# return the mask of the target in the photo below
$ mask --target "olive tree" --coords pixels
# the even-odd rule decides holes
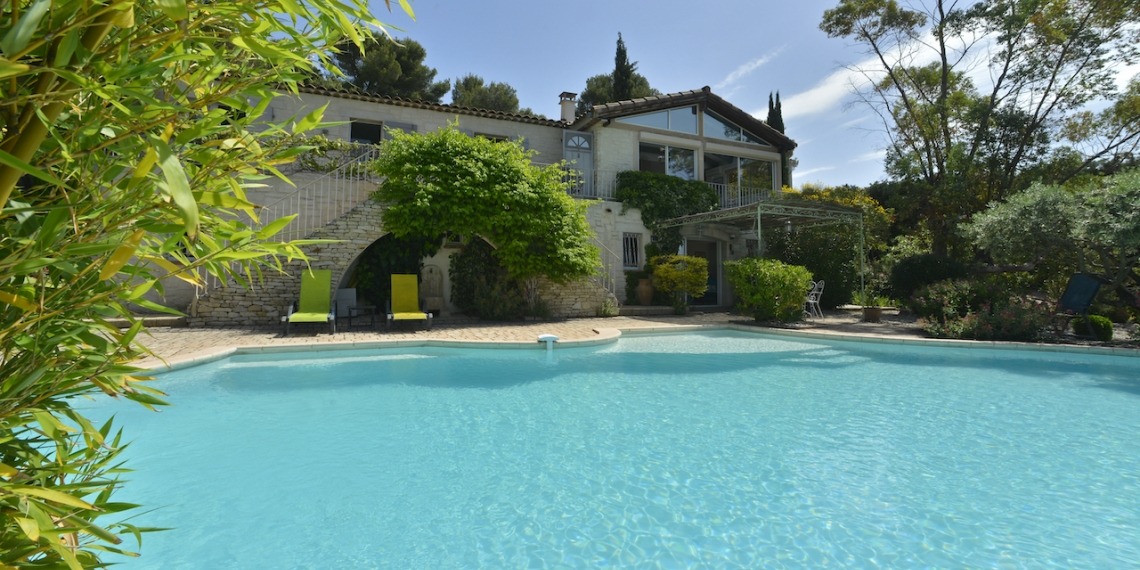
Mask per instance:
[[[1134,299],[1130,289],[1140,288],[1140,209],[1140,170],[1132,170],[1100,179],[1089,186],[1072,189],[1047,185],[1036,185],[1006,201],[992,204],[988,209],[975,215],[963,229],[977,246],[991,254],[995,262],[1021,265],[1023,269],[1051,272],[1055,278],[1061,272],[1084,271],[1096,273],[1124,300]]]
[[[194,2],[184,0],[138,3],[127,0],[37,0],[0,3],[0,330],[0,567],[103,567],[106,553],[130,553],[120,534],[137,536],[141,529],[125,522],[122,512],[132,507],[115,500],[120,484],[122,439],[110,421],[96,426],[72,406],[76,398],[100,394],[160,406],[163,395],[146,384],[147,374],[130,363],[146,352],[144,327],[128,310],[132,304],[174,312],[142,297],[168,277],[200,284],[209,274],[245,284],[286,259],[303,257],[297,243],[266,242],[290,220],[261,220],[244,191],[304,150],[288,143],[290,136],[318,125],[320,114],[269,121],[264,112],[276,93],[290,91],[329,63],[330,47],[345,38],[359,44],[381,28],[364,0]],[[111,318],[123,317],[130,326],[121,330]]]
[[[439,236],[450,232],[468,237],[481,236],[495,246],[496,255],[511,276],[525,283],[527,302],[533,307],[537,299],[537,279],[543,276],[561,284],[594,273],[600,263],[599,250],[591,241],[591,231],[584,212],[590,203],[569,197],[562,165],[535,166],[530,161],[535,152],[524,149],[520,141],[497,141],[461,133],[456,123],[431,133],[394,133],[383,145],[381,155],[373,167],[385,180],[374,196],[387,206],[382,214],[384,227],[398,236]]]

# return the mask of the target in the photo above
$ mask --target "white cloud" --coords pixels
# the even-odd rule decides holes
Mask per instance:
[[[858,69],[868,67],[874,62],[868,61],[863,64],[839,70],[825,78],[810,89],[782,99],[782,110],[785,121],[793,118],[823,113],[839,107],[843,101],[847,97],[860,87],[865,86],[868,82],[867,75]]]
[[[869,152],[868,152],[853,158],[848,161],[848,163],[855,163],[877,161],[882,161],[886,156],[886,149],[881,149]]]
[[[816,173],[828,171],[837,169],[833,166],[825,166],[823,167],[818,167],[810,169],[802,170],[795,170],[794,174],[797,178],[811,175]]]
[[[783,46],[770,53],[761,56],[745,63],[739,66],[728,75],[720,82],[712,88],[716,91],[721,91],[729,88],[739,81],[775,58],[783,51]]]

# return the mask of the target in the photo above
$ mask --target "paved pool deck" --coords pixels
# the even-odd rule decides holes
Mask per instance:
[[[741,315],[724,312],[695,312],[684,316],[658,315],[581,318],[542,322],[533,321],[492,323],[477,321],[446,319],[433,325],[432,330],[425,330],[420,322],[398,323],[389,331],[380,326],[348,326],[347,321],[340,321],[337,334],[331,334],[327,325],[295,325],[289,336],[285,336],[283,327],[234,329],[167,327],[159,326],[149,327],[139,340],[155,354],[136,363],[142,367],[157,370],[211,360],[238,351],[270,351],[296,349],[320,349],[439,345],[462,345],[486,347],[538,346],[538,336],[545,334],[557,335],[560,343],[586,345],[610,342],[625,333],[677,331],[699,328],[737,328],[795,335],[810,335],[880,341],[887,340],[922,343],[954,344],[1054,350],[1077,350],[1136,355],[1140,353],[1136,348],[1095,347],[1079,344],[1040,344],[929,340],[912,317],[889,311],[879,323],[863,322],[859,311],[839,310],[825,313],[822,317],[783,327],[764,327]]]

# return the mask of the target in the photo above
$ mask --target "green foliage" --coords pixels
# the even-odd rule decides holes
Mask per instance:
[[[906,303],[916,291],[927,285],[949,279],[958,279],[966,276],[967,270],[965,265],[955,259],[939,256],[931,253],[917,255],[899,260],[892,269],[889,280],[889,288],[892,296]]]
[[[533,152],[525,150],[519,142],[497,142],[481,137],[468,137],[454,125],[431,133],[395,133],[383,144],[381,156],[373,166],[386,179],[374,196],[385,205],[382,224],[398,236],[435,236],[451,232],[467,236],[481,236],[496,246],[496,256],[512,278],[522,281],[544,276],[559,284],[592,274],[601,262],[598,250],[589,237],[593,234],[584,214],[589,204],[568,196],[560,164],[541,167],[530,164]]]
[[[372,244],[361,254],[350,278],[350,284],[357,289],[358,300],[362,303],[378,307],[385,307],[391,297],[391,274],[419,274],[422,267],[422,260],[435,254],[442,243],[442,236],[430,238],[408,236],[403,238],[398,238],[392,234],[387,234]]]
[[[673,299],[673,306],[682,314],[687,308],[687,296],[695,298],[700,297],[707,291],[708,271],[708,260],[702,257],[679,255],[656,256],[652,261],[655,288]]]
[[[934,6],[904,4],[891,0],[841,0],[835,8],[825,11],[820,28],[831,37],[854,41],[877,65],[870,72],[883,78],[869,85],[862,98],[887,122],[889,141],[886,164],[888,173],[909,195],[908,219],[919,221],[932,233],[934,254],[948,255],[955,239],[957,222],[982,209],[989,201],[1005,199],[1046,175],[1064,181],[1107,163],[1114,166],[1128,163],[1136,142],[1135,113],[1136,90],[1117,88],[1117,66],[1135,64],[1140,57],[1137,27],[1140,15],[1134,3],[996,0],[972,3],[936,2]],[[979,61],[988,66],[990,82],[982,92],[970,79]],[[1086,109],[1090,101],[1111,100],[1111,110],[1095,118]],[[1053,138],[1059,125],[1073,146],[1060,149]],[[934,36],[941,41],[915,43],[914,37]],[[978,37],[995,38],[995,44],[973,41]],[[908,50],[909,58],[891,57],[900,50]]]
[[[426,50],[420,43],[407,38],[397,41],[387,36],[370,38],[361,47],[350,41],[344,41],[338,47],[335,64],[343,76],[346,84],[365,92],[385,96],[439,103],[451,87],[449,81],[433,81],[438,71],[425,65]]]
[[[499,262],[495,250],[484,240],[476,238],[466,243],[461,251],[453,257],[449,272],[452,290],[452,302],[461,312],[484,319],[500,321],[518,319],[523,316],[526,304],[522,295],[519,282],[511,278]]]
[[[1127,290],[1140,288],[1140,212],[1135,206],[1140,203],[1140,170],[1131,170],[1095,181],[1090,185],[1072,190],[1060,187],[1037,185],[976,215],[965,227],[967,234],[998,262],[1031,264],[1043,280],[1061,281],[1073,272],[1082,271],[1098,274],[1109,284],[1106,288],[1126,300],[1131,298]]]
[[[1016,278],[1007,276],[993,276],[983,279],[951,279],[928,285],[915,293],[912,303],[916,315],[925,320],[924,329],[933,336],[947,338],[1029,341],[1038,340],[1051,322],[1052,312],[1049,306],[1017,291]]]
[[[806,266],[817,280],[822,279],[826,284],[820,304],[825,308],[833,308],[848,301],[853,293],[860,289],[860,226],[856,224],[835,224],[797,229],[789,233],[783,228],[766,228],[764,235],[767,256],[789,263]],[[885,242],[892,214],[861,189],[850,187],[833,188],[806,188],[799,197],[805,200],[863,210],[863,245],[865,249],[869,268],[886,248]]]
[[[496,82],[486,83],[482,77],[473,74],[469,74],[456,80],[452,92],[452,104],[458,106],[514,113],[520,112],[517,91],[507,83]]]
[[[177,313],[142,298],[168,276],[200,285],[209,274],[246,286],[266,269],[280,270],[283,259],[304,257],[298,243],[269,242],[290,220],[257,220],[257,208],[245,198],[245,188],[271,175],[305,149],[292,146],[292,137],[316,127],[322,114],[269,120],[263,113],[278,91],[290,92],[329,61],[328,46],[346,37],[366,39],[371,33],[350,25],[378,26],[366,1],[299,3],[229,2],[202,3],[47,0],[40,2],[5,2],[0,9],[0,73],[5,79],[0,115],[0,380],[0,568],[60,568],[103,567],[105,554],[134,550],[123,542],[146,530],[126,521],[130,506],[119,499],[122,440],[111,424],[93,425],[71,403],[93,396],[121,397],[148,406],[163,405],[162,394],[146,384],[147,374],[130,363],[145,353],[143,324],[131,316],[129,306]],[[121,330],[110,319],[125,316],[132,324]]]
[[[1075,334],[1087,334],[1091,331],[1092,336],[1097,340],[1103,342],[1109,342],[1113,340],[1114,336],[1114,329],[1112,320],[1104,316],[1091,314],[1087,316],[1079,316],[1073,319],[1071,323],[1072,329]]]
[[[771,92],[769,96],[767,117],[765,122],[774,129],[781,133],[785,133],[785,127],[782,115],[782,104],[780,100],[779,92],[777,90],[774,101]]]
[[[641,279],[650,279],[652,275],[651,271],[647,270],[631,270],[625,272],[625,296],[627,304],[637,304],[637,297],[636,290]]]
[[[615,56],[615,66],[613,72],[613,87],[612,96],[615,101],[628,100],[634,98],[633,87],[633,78],[636,72],[636,62],[629,62],[627,51],[622,37],[619,31]]]
[[[595,105],[618,101],[614,94],[613,73],[600,74],[587,78],[585,87],[579,97],[576,110],[578,114],[585,113]],[[647,79],[639,73],[633,72],[631,82],[631,98],[658,96],[662,93],[651,87]]]
[[[775,260],[756,258],[746,258],[739,260],[726,262],[725,266],[728,279],[736,295],[738,310],[758,321],[794,322],[803,318],[803,304],[813,276],[806,267],[790,265]]]
[[[637,171],[623,171],[618,174],[615,199],[622,202],[623,213],[632,207],[640,210],[642,221],[652,234],[654,242],[660,252],[676,252],[681,242],[680,232],[675,228],[661,229],[660,222],[677,217],[714,210],[717,205],[717,197],[714,189],[704,182],[684,179],[660,173]]]

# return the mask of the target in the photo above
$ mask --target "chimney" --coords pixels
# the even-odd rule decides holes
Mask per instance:
[[[562,122],[571,123],[576,119],[576,101],[577,93],[567,92],[562,92],[560,96],[561,118]]]

